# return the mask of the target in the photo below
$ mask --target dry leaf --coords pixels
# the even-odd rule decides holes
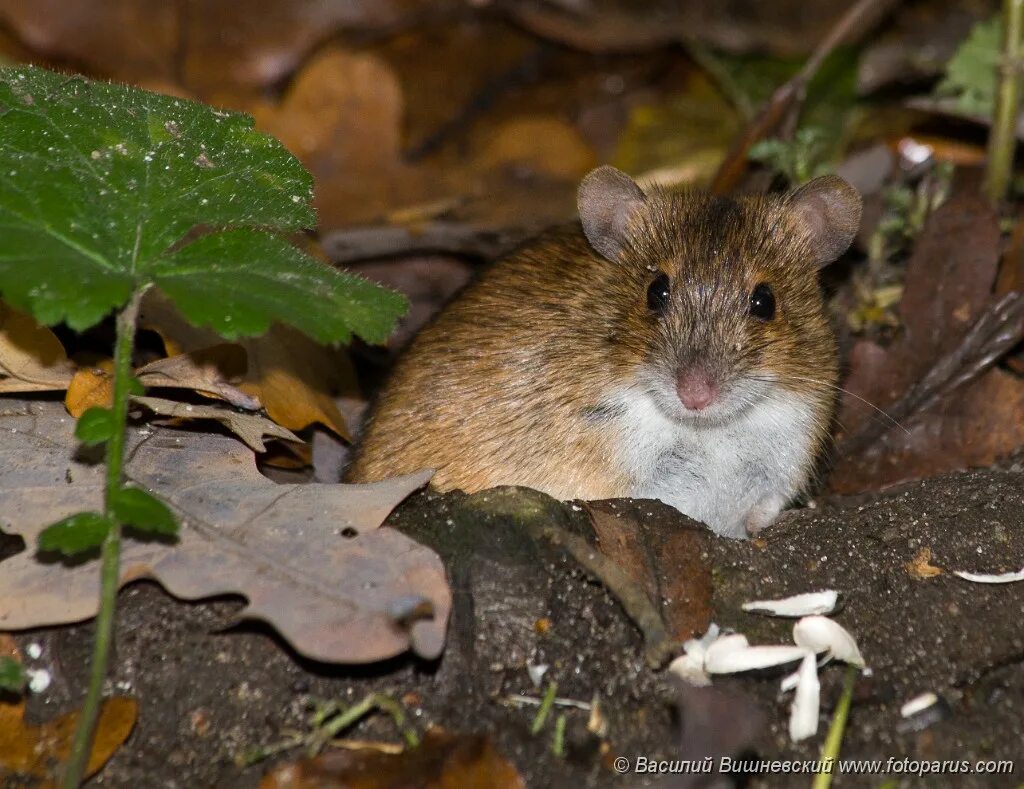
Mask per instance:
[[[144,386],[178,388],[193,390],[206,396],[223,400],[236,407],[248,410],[258,410],[261,406],[259,401],[239,390],[234,384],[239,383],[247,370],[247,358],[245,349],[238,345],[225,343],[157,360],[136,370],[135,375]]]
[[[0,393],[60,390],[66,388],[71,378],[73,366],[67,358],[63,347],[55,335],[26,314],[12,308],[0,301]]]
[[[870,342],[859,342],[852,351],[838,420],[848,437],[872,428],[884,417],[864,403],[870,403],[884,410],[913,388],[940,358],[957,348],[967,332],[991,302],[999,258],[1000,233],[996,214],[980,195],[963,188],[930,217],[908,263],[900,314],[905,333],[887,349]],[[989,465],[1024,444],[1024,382],[994,367],[944,398],[938,404],[913,418],[904,430],[889,426],[878,439],[856,453],[844,453],[842,441],[839,445],[840,456],[828,484],[841,493],[856,493],[971,466]]]
[[[390,754],[367,750],[334,750],[316,758],[279,766],[265,776],[260,785],[261,789],[423,789],[526,789],[523,780],[514,766],[499,753],[487,735],[456,736],[435,728],[428,730],[421,745],[398,754]]]
[[[931,578],[943,574],[942,568],[931,564],[932,554],[931,549],[923,546],[911,560],[905,563],[905,567],[909,574],[916,578],[923,579]]]
[[[77,419],[88,409],[94,407],[111,407],[113,400],[113,362],[108,358],[93,365],[79,368],[71,379],[65,396],[65,405],[68,412]]]
[[[648,511],[642,519],[628,509],[626,500],[585,502],[602,553],[621,567],[634,581],[642,586],[661,614],[668,635],[675,640],[681,641],[706,631],[712,618],[712,579],[710,570],[701,559],[708,536],[697,528],[679,528],[679,513],[671,509],[672,519],[667,528],[658,528],[658,520]],[[641,506],[662,507],[666,505],[645,502]]]
[[[78,721],[78,711],[70,712],[38,726],[27,724],[24,720],[25,701],[21,700],[13,703],[0,702],[0,779],[10,779],[12,787],[17,777],[52,778],[55,767],[67,760],[73,735]],[[105,764],[130,735],[137,717],[137,701],[127,697],[114,697],[103,701],[96,727],[96,735],[86,769],[86,777],[93,775]],[[42,785],[47,788],[56,785],[47,779]]]
[[[357,391],[355,373],[345,352],[320,345],[299,332],[284,326],[274,325],[265,336],[240,340],[238,344],[247,354],[247,371],[237,389],[260,402],[274,421],[291,430],[301,430],[318,421],[347,440],[351,435],[334,399],[335,394],[351,394]],[[171,358],[179,354],[194,352],[218,344],[217,336],[211,331],[191,326],[180,315],[170,302],[158,293],[150,292],[143,301],[140,324],[159,333]],[[220,374],[230,376],[231,370]]]
[[[214,420],[223,424],[255,452],[263,454],[266,450],[263,440],[263,436],[301,443],[301,439],[289,430],[258,414],[241,413],[217,406],[192,405],[158,398],[146,397],[133,397],[131,402],[144,407],[155,414],[181,420]]]
[[[280,81],[295,69],[309,50],[340,28],[369,31],[389,29],[423,11],[425,0],[262,0],[257,14],[244,5],[228,0],[194,0],[188,3],[153,3],[149,0],[78,0],[70,5],[62,0],[9,0],[0,6],[0,16],[33,50],[47,54],[58,60],[83,64],[93,71],[124,80],[153,82],[182,79],[186,86],[205,95],[221,90],[254,90]],[[429,7],[436,9],[439,0],[431,0]]]
[[[435,658],[442,650],[451,601],[443,566],[436,554],[381,523],[399,502],[430,479],[428,471],[372,485],[277,485],[258,473],[252,452],[231,437],[158,428],[128,431],[126,479],[162,498],[178,515],[182,526],[178,543],[128,540],[123,549],[121,583],[151,577],[181,599],[193,600],[221,594],[241,594],[250,601],[242,616],[267,620],[301,655],[331,662],[369,662],[391,657],[410,648],[424,657]],[[0,430],[8,437],[0,447],[0,524],[5,532],[21,535],[30,547],[45,526],[76,511],[101,508],[105,468],[80,456],[71,421],[58,403],[10,401],[2,403]],[[0,627],[12,630],[82,621],[97,613],[97,563],[40,562],[29,549],[0,563]]]

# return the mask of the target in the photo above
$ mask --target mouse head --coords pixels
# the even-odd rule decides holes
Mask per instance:
[[[816,271],[841,255],[849,246],[860,224],[861,196],[838,176],[821,177],[787,194],[730,198],[691,193],[645,192],[624,173],[606,165],[591,172],[581,183],[577,199],[583,230],[592,249],[612,264],[608,279],[620,311],[615,316],[616,347],[631,358],[620,360],[632,369],[635,383],[653,398],[661,410],[679,420],[725,421],[764,397],[788,393],[807,396],[824,405],[831,402],[836,374],[834,341],[826,319]]]

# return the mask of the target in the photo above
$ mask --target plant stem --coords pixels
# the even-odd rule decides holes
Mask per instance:
[[[120,577],[121,525],[113,519],[111,500],[122,485],[126,426],[132,369],[131,360],[140,301],[145,289],[138,289],[117,316],[112,408],[116,430],[106,446],[106,463],[105,514],[112,519],[112,526],[103,543],[101,551],[100,604],[97,616],[89,684],[75,732],[69,759],[62,777],[61,786],[65,789],[76,789],[84,778],[91,752],[112,643],[116,600]]]
[[[821,752],[821,760],[831,759],[833,767],[827,772],[819,772],[815,777],[812,783],[812,789],[829,789],[834,776],[849,711],[851,705],[856,678],[859,670],[856,666],[848,665],[843,688],[830,728]]]
[[[983,189],[985,194],[994,204],[1002,201],[1006,195],[1011,175],[1016,144],[1016,131],[1022,66],[1020,58],[1022,34],[1024,30],[1024,0],[1003,0],[1003,45],[998,77],[999,81],[992,127],[988,143],[987,161]]]

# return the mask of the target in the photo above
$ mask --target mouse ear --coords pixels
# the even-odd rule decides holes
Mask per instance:
[[[810,242],[810,247],[818,253],[813,262],[820,267],[835,260],[848,249],[859,227],[861,215],[862,202],[860,194],[842,178],[834,175],[828,175],[814,179],[790,194],[787,201],[798,223],[806,229]]]
[[[616,168],[605,165],[592,170],[581,182],[577,195],[578,209],[584,233],[593,249],[609,260],[617,260],[625,245],[629,219],[645,201],[644,193],[630,177]]]

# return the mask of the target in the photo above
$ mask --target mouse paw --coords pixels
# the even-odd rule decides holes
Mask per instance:
[[[786,503],[786,499],[778,495],[769,495],[759,501],[747,514],[744,520],[747,535],[753,537],[774,521]]]

